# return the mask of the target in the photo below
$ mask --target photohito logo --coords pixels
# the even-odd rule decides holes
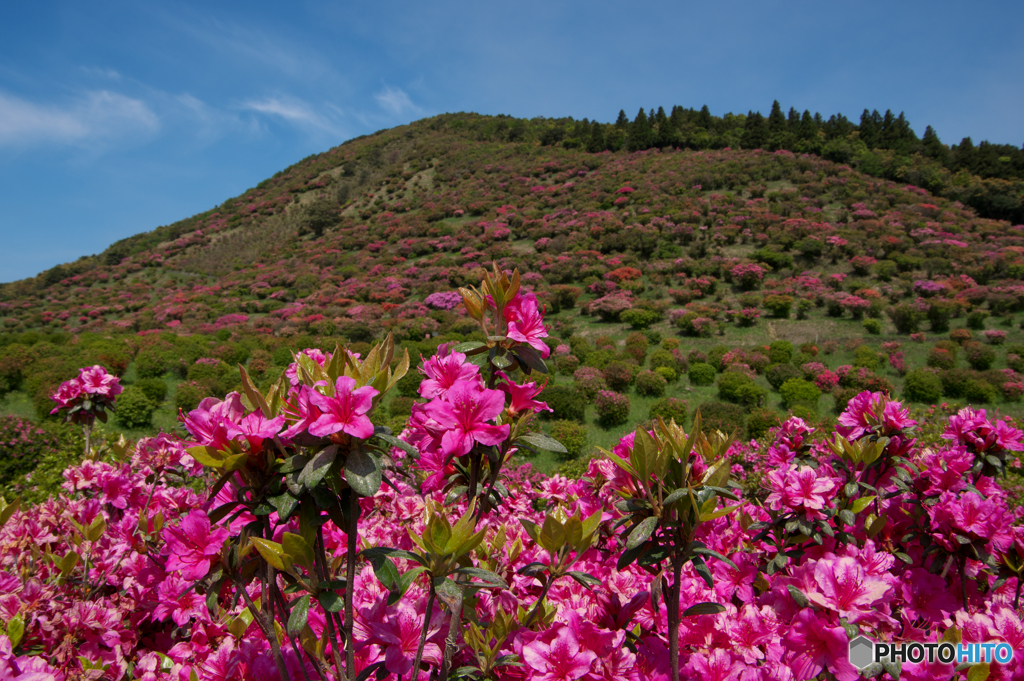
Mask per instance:
[[[1002,642],[970,643],[925,642],[877,643],[864,636],[858,636],[849,642],[849,662],[860,671],[874,663],[891,662],[911,663],[934,662],[961,664],[995,663],[1006,664],[1014,658],[1014,650],[1008,643]]]

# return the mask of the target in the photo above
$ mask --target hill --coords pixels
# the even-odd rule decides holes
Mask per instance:
[[[911,133],[869,150],[857,130],[819,124],[810,141],[799,133],[762,139],[754,133],[777,125],[769,115],[714,119],[701,128],[701,112],[676,110],[662,121],[658,113],[614,124],[453,114],[440,116],[354,140],[302,161],[213,210],[119,242],[104,252],[1,288],[0,387],[7,413],[44,415],[49,392],[78,366],[100,362],[123,374],[127,383],[158,379],[166,389],[149,386],[158,426],[172,427],[175,406],[188,408],[203,393],[223,394],[238,382],[230,367],[242,361],[260,381],[272,381],[299,348],[366,342],[389,332],[416,352],[431,353],[437,339],[461,340],[473,332],[458,308],[457,287],[478,284],[485,265],[517,269],[547,307],[555,335],[552,385],[594,394],[575,373],[578,365],[597,371],[597,384],[631,395],[630,422],[648,418],[650,408],[666,396],[701,403],[741,404],[739,415],[719,406],[724,424],[747,426],[747,412],[757,406],[816,414],[821,391],[834,393],[836,405],[865,385],[905,393],[923,405],[947,398],[997,404],[1015,414],[1020,393],[1020,313],[1024,308],[1024,228],[983,216],[963,202],[855,168],[891,175],[896,162],[903,178],[926,177],[940,193],[1018,181],[953,172],[915,147],[924,143]],[[612,442],[620,433],[587,407],[586,414],[558,413],[591,424],[589,444]],[[935,345],[910,343],[912,333],[947,334],[952,322],[954,338]],[[849,153],[851,165],[780,147],[803,145],[827,155]],[[694,364],[713,366],[709,384],[689,373]],[[705,149],[677,149],[671,142],[705,139]],[[785,396],[780,388],[796,379],[808,393]],[[745,134],[746,142],[781,148],[742,150]]]

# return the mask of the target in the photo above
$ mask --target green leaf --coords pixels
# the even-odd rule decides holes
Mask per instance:
[[[371,497],[379,491],[382,484],[382,472],[379,460],[368,450],[360,447],[350,451],[345,466],[345,479],[356,494],[361,497]]]
[[[388,557],[379,556],[370,561],[376,577],[387,590],[392,591],[398,584],[400,577],[397,567],[393,561]]]
[[[493,366],[501,370],[507,369],[512,365],[512,361],[504,355],[497,355],[491,359],[490,362]]]
[[[688,608],[682,613],[681,617],[688,617],[700,615],[711,615],[720,613],[725,611],[727,609],[720,604],[708,602],[703,602],[694,605]]]
[[[307,463],[298,477],[298,482],[307,489],[311,490],[317,486],[326,475],[334,461],[338,453],[338,449],[337,445],[332,445],[320,451],[312,460]]]
[[[568,575],[578,583],[589,590],[594,586],[600,586],[603,582],[590,574],[578,571],[568,571],[566,574]]]
[[[734,569],[738,569],[735,563],[722,554],[707,547],[702,545],[698,545],[690,549],[692,553],[700,555],[713,557],[725,563]]]
[[[659,519],[655,516],[651,516],[640,522],[630,533],[627,540],[626,545],[627,550],[634,549],[638,547],[649,539],[657,527]]]
[[[209,519],[211,523],[217,523],[225,517],[236,507],[241,503],[237,501],[230,502],[227,502],[208,514]]]
[[[398,602],[408,590],[414,581],[422,574],[428,570],[424,567],[417,567],[401,574],[395,586],[391,589],[388,599],[388,604],[392,605]]]
[[[267,563],[279,571],[284,571],[285,567],[282,558],[284,552],[281,544],[260,538],[252,537],[250,541]]]
[[[564,445],[549,436],[542,433],[528,433],[517,438],[528,443],[539,449],[559,453],[568,453]]]
[[[307,624],[310,601],[310,597],[308,594],[303,596],[293,603],[291,607],[291,611],[288,620],[286,630],[289,636],[296,639]]]
[[[713,577],[705,561],[699,555],[691,560],[695,570],[702,578],[705,581],[709,588],[713,588]]]
[[[668,506],[674,503],[685,496],[687,493],[687,489],[683,488],[674,491],[666,497],[663,501],[663,506]]]
[[[792,598],[800,608],[805,608],[809,606],[809,601],[806,595],[796,587],[792,585],[787,585],[787,588]]]
[[[490,586],[501,588],[507,590],[509,588],[506,582],[498,575],[491,571],[480,568],[470,567],[463,567],[454,571],[457,573],[473,577]]]
[[[419,450],[412,445],[403,441],[392,435],[381,433],[375,433],[374,437],[384,442],[392,447],[398,448],[416,458],[419,458],[420,454]]]
[[[344,607],[344,601],[342,597],[332,591],[326,591],[317,595],[317,599],[323,609],[328,612],[337,613],[341,611]]]
[[[986,681],[990,675],[990,667],[989,663],[977,663],[979,664],[972,665],[968,671],[967,676],[967,681]]]
[[[515,348],[514,352],[521,366],[527,367],[531,370],[546,374],[548,373],[548,368],[542,357],[535,349],[528,345],[520,345]]]
[[[872,495],[872,496],[861,497],[853,501],[850,508],[854,514],[858,514],[870,505],[874,501],[876,497]]]
[[[22,640],[25,629],[24,621],[20,613],[13,617],[8,621],[6,629],[12,648],[16,648]]]
[[[616,569],[620,571],[638,559],[638,558],[645,553],[646,545],[642,544],[635,548],[625,550],[618,559]]]
[[[313,549],[303,536],[294,533],[284,532],[282,538],[282,548],[285,554],[289,555],[295,563],[307,568],[312,568],[314,561],[314,553]]]
[[[0,499],[0,528],[2,528],[10,519],[20,506],[21,502],[21,498],[16,498],[12,503],[8,504],[4,503],[1,497]]]
[[[486,343],[479,341],[468,341],[456,345],[452,350],[456,352],[465,353],[473,351],[486,346]]]
[[[405,550],[382,547],[375,547],[362,551],[361,555],[368,560],[372,561],[376,559],[376,556],[394,557],[407,559],[413,561],[422,565],[426,564],[425,559],[421,556],[413,552]]]

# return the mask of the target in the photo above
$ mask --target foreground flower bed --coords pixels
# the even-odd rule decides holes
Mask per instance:
[[[522,449],[561,447],[533,429],[547,352],[542,312],[514,275],[496,272],[462,297],[482,339],[443,349],[421,364],[421,399],[401,434],[374,425],[374,409],[410,366],[387,339],[362,358],[345,350],[304,350],[273,390],[261,395],[243,374],[244,392],[206,400],[184,419],[190,442],[167,436],[112,444],[66,472],[65,495],[31,508],[4,507],[0,532],[0,679],[310,679],[371,678],[628,679],[855,679],[859,674],[847,659],[848,641],[860,633],[879,641],[1005,641],[1024,651],[1018,575],[1024,570],[1024,534],[997,481],[1010,456],[1023,448],[1021,431],[969,408],[949,418],[939,446],[919,447],[908,411],[882,394],[866,392],[851,401],[835,433],[818,433],[794,417],[772,431],[768,445],[735,442],[725,435],[659,421],[624,438],[579,480],[540,477],[515,461]],[[1010,664],[960,669],[939,662],[868,668],[871,675],[917,679],[1024,678],[1024,665],[1016,658]]]

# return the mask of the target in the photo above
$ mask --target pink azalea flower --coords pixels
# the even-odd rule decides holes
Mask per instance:
[[[164,568],[170,571],[180,570],[182,578],[186,580],[199,580],[207,574],[215,556],[219,554],[221,547],[228,536],[228,530],[221,528],[212,529],[208,516],[203,511],[191,511],[181,522],[178,527],[168,527],[164,529],[163,534],[168,551],[168,557]]]
[[[385,647],[385,669],[400,678],[411,674],[423,623],[423,615],[406,600],[401,600],[396,606],[388,607],[386,620],[382,622],[370,622],[370,628],[374,635]],[[423,650],[423,661],[436,667],[440,667],[442,660],[442,652],[438,644],[429,640],[441,630],[441,622],[436,611],[432,616],[427,632],[428,641]],[[417,677],[430,675],[421,670]]]
[[[588,674],[597,654],[589,650],[581,650],[577,636],[570,627],[563,625],[549,630],[523,648],[522,656],[525,663],[534,670],[533,681],[574,681]]]
[[[93,394],[100,395],[112,398],[120,394],[123,390],[119,383],[119,379],[115,376],[108,374],[102,366],[98,365],[81,369],[79,379],[83,391],[89,394]]]
[[[336,380],[334,397],[330,397],[314,392],[310,395],[310,401],[322,410],[323,414],[309,427],[309,434],[319,437],[324,437],[340,431],[357,438],[366,439],[373,435],[373,425],[366,414],[372,407],[372,398],[380,393],[370,385],[355,389],[356,381],[348,376],[341,376]]]
[[[152,614],[153,621],[162,621],[169,617],[178,626],[183,626],[193,618],[203,622],[210,622],[209,612],[204,598],[193,590],[189,582],[176,575],[171,574],[156,588],[159,601]]]
[[[828,626],[828,620],[820,617],[809,607],[800,610],[783,640],[793,655],[790,665],[796,681],[807,681],[817,676],[826,668],[835,675],[839,681],[856,681],[860,673],[849,661],[849,639],[844,629],[839,626],[834,627]]]
[[[514,418],[527,411],[537,412],[544,411],[554,411],[545,403],[533,399],[542,391],[546,383],[538,387],[536,382],[529,382],[521,385],[514,382],[503,372],[499,372],[499,376],[506,381],[497,387],[510,396],[510,402],[506,409],[511,417]]]
[[[826,506],[834,491],[839,487],[839,483],[833,478],[825,476],[822,468],[815,470],[806,465],[796,469],[788,465],[769,471],[767,478],[771,491],[766,500],[772,510],[787,510],[803,513],[808,520],[826,518],[822,511]]]
[[[497,445],[507,438],[510,432],[510,425],[495,426],[486,423],[498,416],[504,409],[504,396],[501,391],[487,389],[468,381],[460,381],[452,385],[448,392],[446,400],[436,399],[427,405],[425,413],[446,430],[442,438],[442,449],[447,458],[466,455],[472,448],[475,441],[487,447]]]
[[[733,681],[740,678],[740,674],[746,669],[746,665],[740,660],[733,661],[729,652],[721,648],[717,648],[705,654],[699,652],[692,654],[686,666],[692,673],[692,678],[698,678],[704,681]]]
[[[50,399],[56,402],[58,406],[53,409],[50,413],[55,415],[61,408],[66,408],[75,400],[83,394],[83,388],[79,378],[74,378],[62,383]]]
[[[436,397],[444,397],[451,386],[459,380],[468,381],[473,380],[474,376],[479,376],[479,367],[466,362],[466,355],[462,353],[451,351],[449,344],[439,345],[437,354],[423,362],[421,373],[427,377],[421,383],[418,394],[425,399],[432,399]]]
[[[536,296],[532,293],[525,293],[520,292],[505,307],[503,314],[508,324],[507,337],[512,340],[528,344],[540,353],[543,359],[550,355],[550,349],[541,339],[548,335],[543,322],[543,313],[539,310]]]
[[[259,452],[265,439],[271,438],[278,434],[285,423],[284,415],[267,420],[261,411],[255,411],[242,419],[238,427],[228,431],[234,436],[243,436],[247,440],[251,453]]]
[[[807,596],[810,601],[823,608],[832,610],[847,618],[852,622],[858,622],[872,615],[876,602],[886,597],[891,591],[891,587],[883,580],[877,577],[869,577],[861,564],[855,558],[844,556],[838,558],[818,560],[815,566],[814,576],[818,591],[810,591]]]

